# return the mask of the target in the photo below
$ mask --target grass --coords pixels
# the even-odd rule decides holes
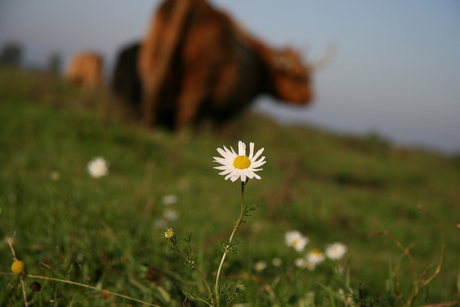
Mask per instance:
[[[257,148],[264,147],[267,162],[260,173],[262,180],[251,180],[246,187],[246,204],[260,204],[237,232],[238,253],[230,253],[223,268],[222,283],[233,285],[242,278],[245,289],[237,291],[243,296],[235,301],[255,306],[273,306],[273,292],[281,306],[336,305],[327,288],[337,291],[342,285],[328,264],[320,265],[313,271],[301,270],[293,266],[295,259],[303,255],[284,245],[284,232],[297,229],[309,238],[308,250],[338,241],[348,245],[350,285],[358,296],[377,304],[399,305],[397,300],[392,303],[388,290],[395,282],[393,268],[401,263],[399,273],[402,293],[409,297],[413,279],[411,264],[394,242],[383,236],[368,238],[373,232],[386,230],[409,249],[420,274],[430,264],[426,277],[433,273],[439,261],[441,249],[441,236],[432,220],[415,207],[419,204],[438,219],[446,238],[446,250],[442,270],[414,301],[415,306],[457,300],[460,246],[458,242],[460,217],[460,166],[458,157],[448,157],[422,150],[395,147],[375,136],[363,138],[333,134],[308,127],[280,126],[268,119],[254,114],[247,114],[231,124],[226,135],[215,135],[207,125],[177,135],[161,129],[150,131],[124,117],[120,107],[104,89],[90,92],[74,88],[52,76],[3,67],[0,71],[0,237],[0,271],[9,274],[12,258],[6,239],[16,231],[14,246],[18,258],[25,262],[28,274],[68,279],[164,306],[179,306],[184,299],[183,290],[207,293],[198,275],[185,266],[179,254],[173,252],[163,234],[165,228],[155,228],[155,221],[162,217],[164,209],[169,208],[180,213],[179,219],[166,223],[176,231],[179,247],[186,243],[183,239],[192,234],[191,246],[196,253],[198,268],[211,280],[222,255],[221,241],[227,240],[239,212],[239,184],[226,181],[213,168],[212,157],[218,155],[216,148],[223,145],[236,147],[238,140],[255,143]],[[137,303],[90,289],[48,280],[40,280],[43,289],[34,295],[34,306],[122,306]],[[12,275],[0,275],[0,306],[24,306],[19,279]],[[90,178],[85,165],[96,156],[103,156],[110,164],[109,175],[98,179]],[[168,206],[163,205],[161,199],[169,194],[178,195],[178,203]],[[255,272],[252,265],[262,259],[269,265],[263,272]],[[280,257],[284,263],[278,268],[269,264],[274,257]],[[27,284],[34,279],[25,277]],[[188,299],[189,304],[201,305]]]

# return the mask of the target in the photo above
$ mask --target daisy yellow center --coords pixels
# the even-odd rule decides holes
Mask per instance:
[[[318,255],[322,254],[322,252],[318,249],[313,249],[312,252],[313,254]]]
[[[251,162],[248,157],[244,156],[239,156],[235,158],[233,162],[233,166],[238,169],[248,169],[251,164]]]

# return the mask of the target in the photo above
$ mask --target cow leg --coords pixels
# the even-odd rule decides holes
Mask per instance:
[[[142,105],[144,121],[147,127],[152,128],[155,126],[157,118],[157,101],[156,92],[153,87],[148,87],[150,88],[145,89],[143,93]]]
[[[207,95],[209,94],[209,73],[201,65],[201,69],[195,70],[195,73],[186,75],[190,77],[183,81],[183,86],[179,97],[175,126],[179,130],[192,123],[197,119],[198,112]]]

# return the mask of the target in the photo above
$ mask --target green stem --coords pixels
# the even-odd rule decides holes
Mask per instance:
[[[174,241],[175,240],[170,240],[172,244],[173,244],[175,248],[184,259],[198,272],[205,284],[209,292],[211,300],[212,305],[215,306],[215,304],[213,298],[211,289],[205,278],[201,272],[195,264],[181,252]]]
[[[215,288],[216,298],[217,304],[219,304],[219,279],[221,272],[221,270],[227,254],[228,254],[234,235],[237,229],[241,223],[243,218],[244,212],[244,187],[248,181],[247,179],[244,183],[242,180],[241,191],[241,210],[240,215],[235,225],[230,237],[227,245],[225,248],[225,250],[217,271]]]

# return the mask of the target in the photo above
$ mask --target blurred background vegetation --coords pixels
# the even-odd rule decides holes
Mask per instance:
[[[299,299],[312,296],[315,305],[333,305],[328,293],[319,283],[337,291],[343,286],[329,265],[320,265],[313,271],[295,268],[294,260],[304,255],[285,245],[284,234],[290,230],[298,230],[310,239],[306,251],[339,241],[348,246],[348,253],[340,265],[350,264],[350,287],[368,303],[398,305],[389,293],[391,269],[401,262],[400,275],[401,292],[407,297],[410,293],[414,276],[409,262],[391,240],[382,236],[368,238],[373,232],[386,230],[410,250],[420,274],[428,267],[426,276],[432,275],[440,259],[441,236],[432,220],[415,208],[419,204],[438,219],[446,238],[446,252],[441,272],[416,299],[415,305],[449,302],[457,299],[459,278],[460,160],[458,156],[444,156],[423,150],[395,147],[375,133],[363,138],[331,133],[303,126],[278,125],[269,119],[248,113],[229,125],[225,134],[215,134],[208,124],[176,135],[160,128],[149,132],[139,123],[131,121],[124,110],[105,89],[90,91],[69,86],[52,73],[34,72],[3,65],[0,69],[0,204],[1,272],[9,272],[13,257],[6,241],[16,231],[14,246],[19,259],[24,260],[28,274],[60,277],[110,290],[165,306],[176,306],[184,300],[181,290],[193,288],[198,292],[205,290],[197,275],[187,267],[177,253],[172,253],[163,234],[165,227],[174,227],[180,246],[187,235],[192,234],[192,248],[197,250],[197,265],[212,280],[222,254],[220,242],[227,239],[239,212],[239,184],[224,180],[213,167],[212,157],[218,155],[216,148],[223,145],[236,147],[238,141],[255,142],[256,148],[264,147],[267,162],[260,173],[262,180],[251,180],[246,187],[246,204],[260,204],[237,232],[238,252],[229,254],[224,270],[224,283],[234,284],[241,278],[245,287],[238,302],[247,302],[255,306],[273,306],[273,297],[261,285],[270,285],[281,306],[300,306]],[[112,306],[129,304],[125,300],[111,296],[105,298],[96,291],[42,280],[42,291],[35,294],[36,306],[49,306],[51,300],[55,306]],[[0,275],[0,299],[2,306],[24,306],[17,277]],[[109,175],[97,179],[89,176],[85,165],[98,155],[110,162]],[[269,264],[261,273],[254,271],[253,264],[261,259]],[[166,195],[177,195],[176,204],[164,205],[161,199]],[[172,210],[179,217],[175,220],[164,220],[164,210]],[[282,258],[282,266],[274,267],[270,263],[274,257]],[[52,66],[60,65],[57,58]]]

